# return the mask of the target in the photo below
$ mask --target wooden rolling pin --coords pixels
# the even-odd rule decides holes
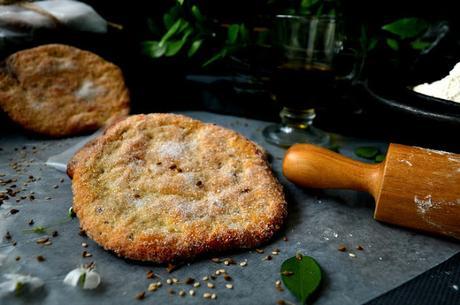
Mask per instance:
[[[283,174],[291,181],[301,186],[312,188],[327,188],[350,189],[368,192],[373,195],[376,203],[374,216],[376,220],[427,232],[446,235],[460,240],[460,155],[445,152],[394,144],[390,144],[385,161],[378,164],[367,164],[350,159],[326,149],[306,144],[296,144],[287,151],[283,163]]]

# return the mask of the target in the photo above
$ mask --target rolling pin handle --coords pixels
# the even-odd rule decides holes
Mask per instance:
[[[383,172],[383,164],[368,164],[356,161],[324,148],[308,144],[294,144],[287,152],[283,161],[283,173],[286,178],[292,182],[301,186],[312,188],[322,188],[349,189],[370,192],[376,199],[380,189]]]

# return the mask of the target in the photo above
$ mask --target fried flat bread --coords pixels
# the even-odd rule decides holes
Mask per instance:
[[[126,116],[129,111],[129,95],[120,69],[115,65],[90,52],[81,50],[70,46],[57,44],[50,44],[18,52],[8,57],[0,67],[0,107],[8,114],[11,119],[26,129],[41,134],[58,137],[72,135],[97,129],[114,119],[121,116]]]
[[[191,259],[199,255],[239,248],[251,248],[267,241],[280,228],[287,212],[286,204],[282,188],[273,175],[261,151],[255,144],[234,131],[179,115],[169,114],[149,114],[132,116],[112,126],[101,136],[80,150],[69,164],[69,172],[73,178],[72,185],[74,197],[73,205],[83,230],[100,245],[126,258],[160,263]]]

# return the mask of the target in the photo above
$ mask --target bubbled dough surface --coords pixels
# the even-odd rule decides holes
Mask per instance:
[[[82,226],[93,239],[106,248],[128,258],[161,262],[192,258],[201,254],[235,248],[253,247],[269,239],[281,225],[286,213],[286,205],[281,187],[272,174],[263,154],[255,144],[233,131],[178,115],[166,114],[152,114],[132,116],[107,130],[103,136],[79,152],[73,159],[73,179],[74,207]]]

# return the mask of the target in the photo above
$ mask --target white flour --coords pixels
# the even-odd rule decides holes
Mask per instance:
[[[450,71],[448,75],[442,79],[434,82],[430,84],[428,83],[421,84],[413,88],[414,91],[427,95],[434,97],[452,101],[455,102],[460,103],[460,63],[457,63],[454,68]]]

